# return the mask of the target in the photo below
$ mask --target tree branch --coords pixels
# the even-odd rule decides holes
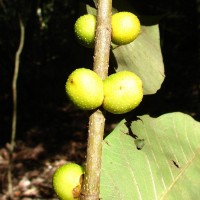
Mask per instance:
[[[89,127],[88,134],[89,132],[88,141],[87,153],[86,166],[86,171],[83,185],[82,189],[81,200],[99,200],[100,184],[101,157],[102,153],[102,144],[104,132],[105,122],[105,118],[103,112],[99,109],[90,116],[89,121]],[[111,26],[112,4],[112,0],[98,0],[97,17],[97,24],[95,44],[94,57],[94,63],[93,70],[104,80],[108,74],[109,60],[110,53],[111,31]]]

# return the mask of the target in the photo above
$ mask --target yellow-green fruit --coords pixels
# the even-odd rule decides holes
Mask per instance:
[[[86,14],[78,18],[74,26],[74,28],[75,34],[80,44],[81,44],[86,47],[91,48],[95,47],[94,46],[95,39],[96,23],[96,16],[90,14]]]
[[[83,169],[80,165],[73,163],[68,163],[70,164],[65,164],[58,168],[53,175],[53,179],[52,182],[54,190],[59,198],[59,199],[64,200],[77,200],[80,198],[78,198],[80,194],[82,181],[82,175],[84,174],[84,170]]]
[[[136,15],[133,14],[129,12],[118,12],[112,16],[112,30],[111,39],[114,44],[119,45],[123,45],[128,44],[135,40],[139,34],[140,32],[140,22]]]
[[[143,96],[143,92],[142,83],[141,79],[135,74],[133,72],[127,71],[122,71],[111,75],[107,77],[104,81],[104,98],[103,105],[104,109],[114,114],[121,114],[126,113],[132,110],[138,106],[142,100]]]
[[[79,108],[83,110],[91,110],[95,109],[101,105],[103,101],[104,96],[103,87],[103,82],[101,78],[93,71],[89,69],[83,68],[79,68],[72,72],[69,76],[67,80],[65,88],[66,88],[66,92],[70,100]]]

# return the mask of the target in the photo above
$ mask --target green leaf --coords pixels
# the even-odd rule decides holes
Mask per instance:
[[[97,10],[93,7],[87,4],[86,3],[86,7],[87,13],[94,15],[97,15]]]
[[[136,40],[129,44],[120,46],[114,49],[113,52],[116,62],[116,71],[127,70],[132,71],[138,75],[142,80],[143,82],[144,94],[153,94],[157,92],[160,88],[165,76],[164,73],[164,66],[160,46],[159,29],[157,24],[152,26],[142,26],[141,34],[139,36]]]
[[[103,146],[102,164],[101,179],[101,198],[104,200],[133,200],[164,200],[183,199],[181,200],[199,199],[200,195],[199,184],[200,186],[200,123],[189,116],[178,112],[163,115],[157,118],[152,118],[147,115],[141,116],[137,121],[133,121],[128,128],[125,120],[121,121],[114,131],[105,138]],[[143,141],[141,148],[137,148],[138,141]]]

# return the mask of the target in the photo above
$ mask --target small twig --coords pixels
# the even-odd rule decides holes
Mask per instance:
[[[13,79],[12,85],[13,97],[13,110],[12,125],[11,142],[11,151],[13,151],[15,144],[16,127],[17,117],[17,84],[18,74],[19,70],[20,58],[24,44],[24,42],[25,28],[21,18],[19,16],[20,32],[20,40],[18,50],[16,51],[15,58],[15,63]]]
[[[89,127],[88,134],[89,132],[88,141],[87,153],[86,166],[86,171],[83,185],[82,189],[81,200],[99,200],[100,184],[101,157],[102,153],[102,144],[104,132],[105,122],[105,118],[103,112],[99,109],[90,116],[89,121]],[[108,75],[109,59],[110,53],[111,31],[111,26],[112,4],[112,0],[98,0],[97,19],[97,24],[95,45],[94,56],[94,64],[93,69],[103,80]]]
[[[14,150],[15,144],[16,133],[17,115],[17,82],[19,69],[20,59],[20,55],[21,55],[24,44],[25,30],[25,28],[22,20],[20,16],[19,18],[20,32],[20,39],[18,48],[15,55],[15,62],[13,78],[12,84],[13,100],[13,108],[12,125],[11,140],[9,150],[9,158],[8,177],[8,192],[11,199],[13,197],[12,184],[12,166],[13,164],[12,159],[12,155]]]

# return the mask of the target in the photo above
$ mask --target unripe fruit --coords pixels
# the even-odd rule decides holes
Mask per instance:
[[[112,16],[112,30],[111,39],[114,44],[119,45],[123,45],[128,44],[135,40],[139,34],[140,32],[140,22],[136,15],[133,14],[129,12],[118,12]]]
[[[96,22],[96,16],[90,14],[86,14],[78,18],[74,26],[74,28],[75,34],[80,44],[81,44],[86,47],[91,48],[95,47],[94,46],[95,40]]]
[[[103,108],[108,111],[114,114],[121,114],[126,113],[132,110],[138,106],[142,100],[143,96],[143,92],[142,83],[141,79],[135,74],[133,72],[127,71],[122,71],[111,75],[107,77],[104,81],[104,95]]]
[[[66,88],[66,92],[70,100],[79,108],[83,110],[91,110],[95,109],[101,105],[103,101],[104,96],[103,87],[103,82],[101,78],[93,71],[89,69],[83,68],[79,68],[72,72],[69,76],[67,80],[65,88]]]
[[[65,164],[58,168],[53,175],[53,179],[52,182],[54,190],[59,198],[59,199],[64,200],[75,200],[79,199],[80,193],[81,192],[82,176],[84,173],[84,171],[82,167],[77,164],[73,163],[69,163],[71,164]]]

